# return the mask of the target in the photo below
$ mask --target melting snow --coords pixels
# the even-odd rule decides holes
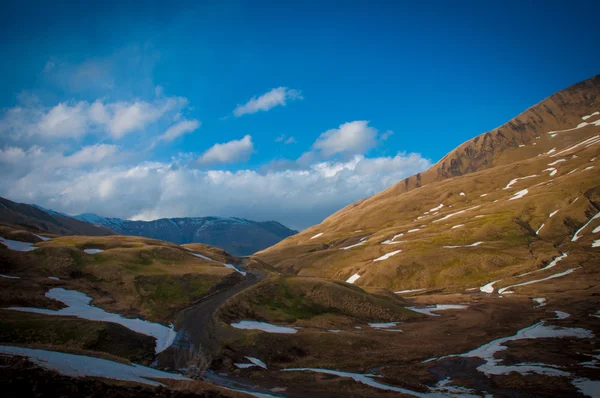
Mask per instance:
[[[559,210],[557,210],[549,214],[549,218],[553,217]]]
[[[585,171],[593,169],[595,166],[590,166],[586,167],[583,171]]]
[[[395,242],[395,239],[404,235],[404,233],[401,233],[394,236],[394,237],[383,242],[380,244],[393,244],[402,243],[399,241],[400,242]]]
[[[546,304],[547,299],[545,298],[532,298],[532,300],[538,304],[535,308],[543,307],[546,306],[547,302]]]
[[[458,224],[460,225],[456,225],[451,228],[452,229],[454,229],[459,228],[464,226],[464,224]]]
[[[398,250],[386,254],[372,261],[382,261],[387,259],[401,252],[403,250]]]
[[[58,281],[61,280],[57,277],[49,276],[51,277],[47,277],[52,280]]]
[[[155,351],[157,354],[168,348],[173,342],[176,336],[173,326],[167,327],[157,323],[148,322],[141,319],[135,319],[125,318],[118,314],[110,313],[100,308],[90,305],[92,298],[83,293],[73,290],[68,290],[61,288],[54,288],[45,293],[46,297],[60,301],[68,307],[59,310],[55,310],[24,307],[9,307],[8,309],[20,311],[62,316],[75,316],[79,318],[97,321],[101,321],[120,324],[125,327],[138,333],[151,336],[156,339],[156,347]]]
[[[449,214],[439,219],[431,221],[433,222],[431,223],[435,223],[437,222],[446,220],[456,215],[461,214],[467,211],[475,209],[481,206],[479,205],[475,206],[473,206],[473,207],[461,210],[454,213]]]
[[[211,258],[208,257],[201,254],[192,252],[191,254],[197,257],[210,261],[217,262]]]
[[[43,241],[48,241],[52,239],[53,238],[45,237],[40,235],[34,234],[35,236],[39,238]]]
[[[598,135],[597,135],[592,137],[578,143],[572,146],[553,155],[551,155],[551,157],[555,157],[567,152],[569,152],[577,148],[582,145],[586,145],[586,147],[588,147],[597,143],[600,142],[600,136]]]
[[[360,278],[360,275],[357,273],[353,275],[346,280],[346,283],[353,284],[354,284],[354,282]]]
[[[593,248],[597,247],[600,247],[600,240],[595,240],[592,242],[592,246]]]
[[[103,249],[84,249],[84,252],[88,254],[95,254],[100,253],[104,251]]]
[[[391,328],[395,327],[398,323],[399,322],[388,322],[386,323],[369,323],[369,326],[373,328],[382,329]]]
[[[21,279],[21,277],[15,276],[11,276],[3,274],[0,274],[0,277],[10,279]]]
[[[465,305],[440,304],[439,304],[435,304],[437,305],[429,306],[424,308],[410,307],[405,307],[412,311],[424,314],[431,316],[441,316],[438,314],[433,313],[435,312],[444,310],[459,309],[464,309],[468,307]]]
[[[260,367],[264,369],[267,369],[267,365],[262,361],[259,359],[252,357],[248,356],[244,357],[246,358],[255,365]]]
[[[444,207],[444,204],[441,204],[429,210],[431,212],[433,212],[438,211]]]
[[[581,120],[586,120],[594,116],[599,115],[600,115],[600,112],[597,111],[589,115],[582,116]]]
[[[564,159],[559,159],[557,160],[552,162],[547,165],[549,166],[553,166],[559,163],[567,161]]]
[[[252,367],[256,366],[255,364],[251,363],[234,363],[235,366],[241,369],[249,368]]]
[[[577,378],[572,381],[573,385],[584,395],[589,397],[596,398],[599,396],[600,386],[600,381],[587,379],[588,378]]]
[[[31,251],[36,249],[36,247],[34,247],[32,243],[18,241],[7,239],[0,237],[0,243],[2,243],[8,248],[11,250],[24,252]]]
[[[480,286],[480,291],[486,293],[493,293],[494,290],[493,285],[501,280],[497,280],[492,282],[491,282],[481,287]]]
[[[577,230],[573,236],[571,241],[575,242],[576,241],[582,236],[577,235],[585,228],[594,220],[600,217],[600,212],[599,212],[589,220],[578,230]]]
[[[168,373],[147,367],[135,364],[125,364],[104,359],[87,356],[64,353],[60,352],[9,346],[0,346],[0,353],[5,355],[22,356],[28,357],[30,361],[41,367],[59,372],[60,374],[73,377],[99,377],[118,380],[137,382],[154,386],[159,386],[163,384],[151,379],[162,379],[191,380],[179,374]]]
[[[421,288],[419,289],[404,290],[393,292],[396,294],[402,294],[416,292],[427,290],[425,288]]]
[[[445,248],[458,248],[475,247],[485,242],[475,242],[475,243],[467,245],[451,246],[442,246]]]
[[[512,197],[507,200],[512,200],[519,199],[523,197],[528,193],[528,189],[524,189],[514,194],[513,197]]]
[[[549,176],[553,176],[556,175],[557,171],[557,169],[553,167],[545,169],[542,171],[550,171]]]
[[[484,197],[488,195],[487,193],[483,193],[485,194],[481,194],[480,197]]]
[[[579,268],[573,268],[575,269],[570,269],[560,273],[549,276],[548,277],[536,280],[529,281],[518,284],[511,285],[500,289],[498,291],[499,294],[501,294],[505,291],[511,288],[533,284],[540,282],[546,281],[552,279],[557,278],[568,275],[578,269]]]
[[[366,243],[365,241],[361,241],[357,243],[352,245],[341,248],[342,250],[346,250],[356,247],[360,246]]]
[[[432,358],[425,361],[424,362],[454,357],[461,357],[480,358],[486,362],[479,366],[478,365],[477,370],[487,375],[495,375],[508,374],[511,372],[516,372],[522,374],[528,374],[535,373],[553,376],[569,376],[569,373],[555,368],[550,365],[540,364],[531,364],[527,363],[511,365],[502,365],[503,359],[494,358],[496,354],[509,348],[503,344],[508,342],[520,340],[544,338],[561,338],[565,337],[582,338],[594,338],[594,334],[589,330],[578,328],[565,328],[545,324],[544,320],[529,327],[519,330],[515,335],[494,340],[475,349],[466,353],[457,355],[451,355],[439,358]]]
[[[236,323],[232,323],[231,326],[238,329],[244,329],[259,330],[270,333],[291,334],[297,333],[296,329],[288,327],[283,327],[263,322],[253,321],[247,320],[243,320]]]
[[[415,228],[417,229],[412,229],[407,231],[407,233],[412,233],[420,230],[420,228]]]
[[[460,195],[461,196],[465,196],[465,193],[464,192],[460,192],[459,196]]]
[[[544,267],[524,274],[518,275],[516,276],[520,277],[532,274],[538,272],[546,270],[555,266],[558,262],[567,257],[568,253],[564,253],[560,256],[558,256],[553,259],[549,264]]]
[[[235,265],[231,264],[224,263],[223,265],[228,268],[232,269],[241,274],[244,276],[248,275],[247,274],[246,272],[239,269]]]
[[[545,225],[544,223],[537,229],[539,230],[536,230],[535,234],[538,235],[541,230]]]
[[[310,238],[311,240],[319,237],[323,235],[322,231],[321,233],[319,233]]]
[[[529,178],[538,177],[537,173],[533,175],[522,177],[516,178],[511,180],[503,189],[509,189],[512,185],[521,180],[527,179]]]

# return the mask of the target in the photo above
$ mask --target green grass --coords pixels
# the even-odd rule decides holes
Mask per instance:
[[[153,316],[161,318],[169,316],[175,309],[183,307],[207,294],[221,278],[204,275],[185,274],[176,276],[172,275],[149,275],[139,276],[135,278],[135,286],[143,304],[149,308]]]

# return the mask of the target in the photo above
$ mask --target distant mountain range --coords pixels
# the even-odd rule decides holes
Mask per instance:
[[[201,217],[165,218],[152,221],[135,221],[102,217],[95,214],[87,213],[73,217],[76,219],[107,228],[118,234],[124,235],[139,236],[163,240],[179,244],[196,243],[203,243],[222,248],[234,255],[248,255],[273,245],[285,238],[298,233],[275,221],[258,222],[241,218],[227,217]]]
[[[117,234],[147,237],[167,241],[178,244],[203,243],[222,248],[234,255],[248,255],[273,245],[297,232],[275,221],[258,222],[241,218],[223,217],[203,217],[167,218],[151,221],[134,221],[103,217],[89,213],[71,216],[35,205],[17,203],[0,197],[0,222],[15,225],[19,225],[57,235],[81,235],[96,236]]]

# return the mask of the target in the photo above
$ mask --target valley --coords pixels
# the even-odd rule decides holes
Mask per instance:
[[[600,285],[600,113],[600,75],[551,96],[504,125],[464,143],[427,170],[337,212],[318,224],[244,257],[228,251],[221,235],[213,246],[199,243],[181,244],[136,236],[128,230],[116,231],[105,220],[96,226],[74,223],[71,231],[41,227],[48,216],[27,208],[27,222],[17,222],[15,214],[0,220],[0,356],[3,385],[17,387],[22,395],[32,392],[23,380],[30,377],[61,392],[71,382],[80,391],[90,391],[89,382],[114,395],[305,397],[422,397],[483,396],[505,397],[600,396]],[[83,227],[99,233],[86,235]]]

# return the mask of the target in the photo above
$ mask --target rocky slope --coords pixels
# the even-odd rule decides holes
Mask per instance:
[[[74,217],[77,219],[107,228],[121,235],[140,236],[172,242],[177,244],[202,243],[222,248],[235,255],[248,255],[273,245],[285,238],[294,234],[298,231],[292,230],[275,221],[257,222],[241,218],[225,217],[201,217],[167,218],[150,221],[133,221],[114,218],[101,217],[94,214],[82,214]]]

